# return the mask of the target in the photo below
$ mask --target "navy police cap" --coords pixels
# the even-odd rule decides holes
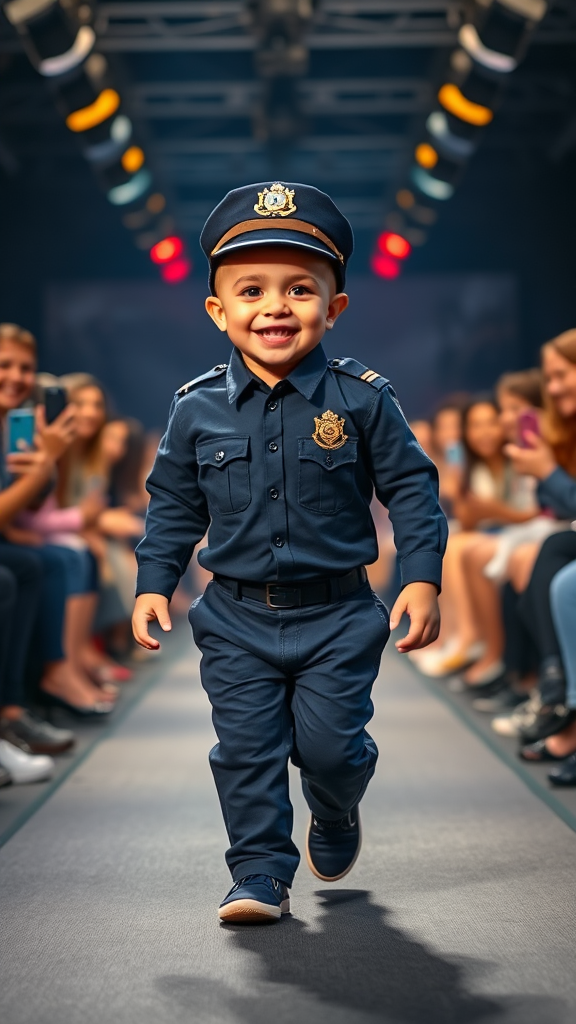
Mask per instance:
[[[333,261],[338,288],[344,287],[346,265],[353,251],[353,234],[350,224],[329,196],[312,186],[296,183],[266,182],[249,185],[230,191],[210,214],[201,233],[200,242],[210,264],[210,289],[214,290],[214,273],[220,258],[236,250],[261,245],[283,245],[296,247],[322,254]]]

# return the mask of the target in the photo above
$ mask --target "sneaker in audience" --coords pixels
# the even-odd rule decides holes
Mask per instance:
[[[9,772],[4,768],[0,764],[0,788],[12,784],[12,778]]]
[[[463,650],[458,640],[452,640],[439,649],[416,651],[409,656],[419,671],[425,676],[433,678],[441,678],[459,671],[465,668],[482,656],[485,645],[480,643],[473,644]]]
[[[539,710],[541,706],[541,702],[539,693],[535,693],[530,699],[522,703],[512,712],[506,715],[499,715],[494,718],[491,724],[492,729],[500,735],[508,737],[515,738],[519,736],[522,729],[535,722]]]
[[[75,736],[71,730],[56,728],[49,723],[33,716],[25,710],[17,720],[0,719],[0,737],[20,747],[20,743],[14,741],[23,741],[33,754],[58,754],[69,750],[75,745]]]
[[[14,783],[29,783],[47,780],[52,776],[55,765],[53,759],[46,755],[34,755],[0,738],[0,765],[8,771]]]
[[[520,693],[512,687],[507,686],[492,696],[479,697],[475,698],[472,703],[473,708],[478,711],[495,714],[502,712],[511,711],[526,701],[526,692]]]

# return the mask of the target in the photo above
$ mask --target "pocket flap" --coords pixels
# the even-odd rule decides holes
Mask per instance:
[[[247,457],[249,449],[249,436],[235,436],[219,437],[200,442],[195,446],[199,465],[209,465],[221,469],[233,460]]]
[[[299,458],[315,462],[330,472],[343,464],[357,462],[357,439],[348,439],[342,447],[334,449],[325,449],[321,447],[310,437],[300,437],[299,442]]]

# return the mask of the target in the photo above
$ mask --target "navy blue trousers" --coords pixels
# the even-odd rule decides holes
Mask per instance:
[[[230,843],[226,859],[234,880],[252,873],[266,873],[290,885],[299,862],[299,853],[292,839],[293,812],[289,794],[288,760],[300,768],[304,796],[314,815],[336,821],[360,801],[375,768],[378,750],[365,728],[373,714],[371,691],[389,633],[387,610],[367,584],[334,604],[275,611],[253,600],[236,600],[214,581],[192,606],[189,616],[196,644],[202,652],[201,679],[212,705],[214,726],[219,741],[209,754]]]

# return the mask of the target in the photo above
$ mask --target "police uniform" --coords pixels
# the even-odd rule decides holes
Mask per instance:
[[[189,612],[195,640],[202,653],[201,676],[212,706],[218,742],[209,755],[230,840],[227,861],[235,881],[260,872],[290,885],[300,857],[293,842],[287,766],[290,758],[300,768],[304,794],[312,813],[327,822],[338,820],[360,801],[376,766],[377,748],[365,728],[372,715],[371,690],[389,632],[387,610],[369,587],[364,566],[375,561],[379,550],[369,506],[374,492],[388,509],[393,523],[403,585],[422,580],[439,585],[447,524],[438,504],[437,472],[412,435],[388,380],[351,358],[327,359],[319,344],[273,389],[252,374],[235,348],[228,362],[179,389],[147,486],[151,496],[145,537],[137,549],[139,567],[137,593],[158,593],[170,598],[197,545],[208,528],[208,545],[199,554],[199,561],[215,578]],[[211,289],[218,260],[227,251],[270,243],[313,249],[332,261],[340,289],[352,246],[352,229],[328,197],[307,185],[271,183],[234,190],[211,214],[200,238],[209,260]]]

